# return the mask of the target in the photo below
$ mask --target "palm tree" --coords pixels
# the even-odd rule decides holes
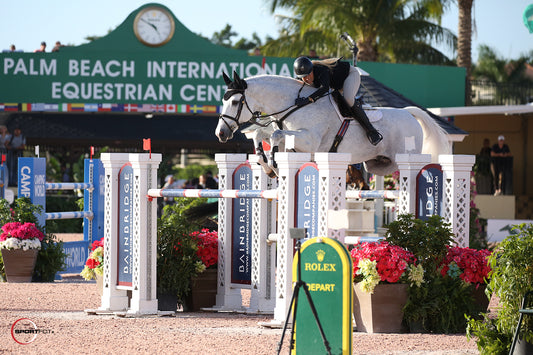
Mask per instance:
[[[279,7],[292,9],[293,17],[283,18],[284,28],[279,38],[266,44],[263,48],[263,52],[268,55],[295,56],[307,52],[305,48],[315,48],[319,53],[332,56],[349,54],[348,50],[339,47],[339,35],[346,31],[355,38],[359,49],[358,59],[365,61],[381,61],[438,64],[451,64],[450,60],[442,53],[430,45],[431,41],[442,42],[454,49],[456,37],[449,31],[429,20],[439,20],[443,12],[441,1],[433,0],[390,0],[386,1],[366,0],[338,0],[334,1],[304,0],[272,0],[272,11]]]
[[[472,65],[471,52],[472,24],[472,9],[474,0],[457,0],[459,13],[457,57],[457,66],[466,68],[465,97],[465,106],[471,105],[472,101],[471,94],[471,69]]]

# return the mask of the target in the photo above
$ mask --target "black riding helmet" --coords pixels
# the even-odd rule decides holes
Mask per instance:
[[[299,56],[294,62],[294,71],[296,75],[298,78],[302,78],[306,76],[311,73],[313,69],[313,65],[310,59],[304,56]]]

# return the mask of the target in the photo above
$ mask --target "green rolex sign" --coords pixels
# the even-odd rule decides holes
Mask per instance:
[[[524,25],[528,28],[529,32],[529,33],[533,33],[533,4],[531,4],[527,6],[523,13],[523,17]]]
[[[352,335],[353,331],[352,318],[352,261],[349,253],[342,243],[334,239],[317,237],[308,240],[301,246],[301,278],[307,285],[321,325],[332,354],[352,354]],[[296,339],[293,354],[323,354],[327,353],[318,325],[304,291],[300,291],[295,320],[295,329]],[[293,265],[293,280],[297,280],[297,273],[298,255],[296,255]]]

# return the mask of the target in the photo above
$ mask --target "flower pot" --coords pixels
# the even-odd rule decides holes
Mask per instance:
[[[97,290],[99,295],[102,296],[103,294],[103,276],[101,276],[97,274],[95,274]]]
[[[532,343],[526,341],[521,337],[519,337],[514,350],[513,355],[529,355],[533,354],[533,343]]]
[[[169,311],[176,312],[177,310],[178,302],[178,298],[176,294],[166,293],[167,294],[162,294],[158,293],[157,295],[158,305],[158,310],[161,311]]]
[[[357,327],[357,331],[371,333],[400,333],[402,329],[403,309],[407,301],[407,295],[408,284],[379,284],[375,287],[373,295],[362,291],[359,284],[354,284],[353,311]]]
[[[476,289],[476,285],[472,285],[472,294],[476,308],[479,312],[483,312],[486,313],[487,311],[490,300],[486,295],[485,292],[486,288],[486,285],[481,285]]]
[[[217,269],[207,269],[191,279],[191,291],[185,302],[184,309],[188,311],[199,311],[203,308],[213,307],[216,303],[217,285]]]
[[[39,249],[33,249],[25,250],[19,249],[1,249],[5,270],[6,277],[8,282],[18,283],[31,282],[37,256]]]

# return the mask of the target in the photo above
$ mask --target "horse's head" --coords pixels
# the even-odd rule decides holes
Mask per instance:
[[[223,76],[227,89],[224,95],[222,111],[219,117],[219,121],[215,133],[220,142],[224,143],[232,138],[234,133],[240,126],[240,125],[249,121],[253,118],[255,113],[252,112],[246,100],[245,91],[247,88],[247,84],[245,80],[240,78],[234,70],[233,77],[233,81],[223,72]]]

